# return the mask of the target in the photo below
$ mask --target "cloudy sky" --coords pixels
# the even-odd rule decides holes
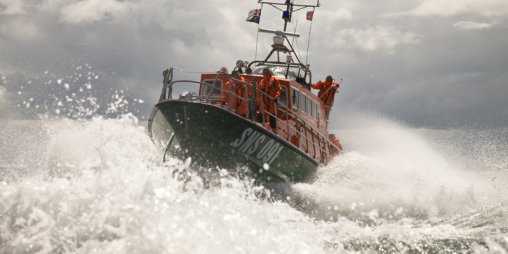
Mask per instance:
[[[69,107],[93,108],[103,113],[113,109],[104,106],[106,102],[119,106],[128,105],[128,109],[145,118],[159,95],[162,69],[174,66],[190,71],[213,71],[223,66],[233,66],[236,59],[253,60],[256,50],[256,24],[244,21],[249,10],[260,7],[255,0],[0,0],[0,118],[14,118],[32,116],[36,113],[69,111]],[[335,118],[340,118],[340,110],[358,110],[380,113],[418,127],[497,126],[508,126],[508,0],[393,0],[377,1],[355,0],[322,0],[320,9],[316,9],[308,58],[315,80],[331,73],[336,79],[343,79],[342,88],[336,100]],[[303,35],[297,42],[302,57],[306,59],[307,35],[310,23],[303,12],[296,13],[290,29],[295,29]],[[261,20],[261,27],[280,29],[282,24],[279,13],[265,5]],[[264,56],[270,37],[261,34],[257,57]]]

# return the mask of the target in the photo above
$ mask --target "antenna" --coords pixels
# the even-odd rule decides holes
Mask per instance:
[[[284,30],[282,31],[286,32],[287,28],[287,22],[291,22],[293,13],[306,8],[315,8],[320,6],[320,2],[319,0],[314,4],[296,4],[291,2],[291,0],[285,0],[285,2],[278,2],[270,1],[258,0],[258,3],[262,4],[266,4],[271,6],[283,12],[282,18],[284,19]],[[285,6],[286,10],[281,9],[279,6]],[[297,9],[294,8],[296,7]]]
[[[274,34],[278,36],[284,36],[282,35],[293,37],[300,37],[300,35],[296,33],[283,32],[281,31],[268,29],[260,28],[259,27],[258,31],[264,33],[269,33]]]
[[[290,68],[298,68],[298,73],[303,70],[304,76],[302,77],[298,75],[303,82],[310,83],[312,80],[312,75],[308,64],[303,64],[288,37],[299,38],[301,35],[295,32],[287,32],[287,24],[292,21],[293,13],[302,10],[309,8],[312,8],[313,11],[320,6],[320,0],[312,0],[313,4],[302,4],[294,3],[296,0],[258,0],[258,3],[261,4],[261,9],[266,4],[282,12],[282,18],[284,21],[284,25],[283,30],[276,30],[261,28],[258,22],[258,33],[267,33],[274,34],[272,49],[268,55],[264,60],[256,61],[249,63],[249,67],[254,64],[261,65],[259,64],[278,66],[286,68],[286,78]],[[280,53],[288,54],[285,62],[280,59]],[[276,61],[270,61],[271,56],[275,53],[277,57]],[[283,44],[286,40],[288,47]],[[256,50],[257,48],[257,42],[256,40]],[[293,61],[293,55],[295,59]],[[306,2],[311,2],[310,0]]]

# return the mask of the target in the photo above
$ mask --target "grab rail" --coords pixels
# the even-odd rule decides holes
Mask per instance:
[[[304,139],[305,141],[306,153],[310,154],[310,148],[313,149],[313,158],[316,154],[315,142],[308,137],[308,131],[312,132],[312,135],[318,136],[318,140],[321,139],[326,140],[325,147],[321,146],[321,142],[317,142],[321,154],[323,158],[329,154],[326,150],[326,145],[330,145],[335,146],[335,145],[326,139],[317,131],[313,128],[307,125],[305,121],[301,120],[294,112],[290,111],[289,108],[283,105],[278,102],[275,107],[275,111],[273,114],[267,110],[264,104],[264,100],[262,98],[261,103],[261,107],[263,107],[262,116],[263,122],[267,114],[268,115],[280,120],[284,124],[287,129],[287,135],[286,140],[292,144],[291,140],[290,129],[299,134],[299,139]],[[303,136],[302,136],[302,131],[295,128],[291,126],[289,122],[290,118],[294,119],[297,124],[303,126]],[[229,96],[235,96],[236,98],[246,102],[249,108],[250,107],[248,99],[243,98],[231,92],[231,89],[228,90]],[[278,109],[279,107],[284,109],[284,113],[286,114],[285,121],[278,116]],[[263,96],[267,96],[269,99],[273,99],[273,97],[258,89],[257,88],[256,92],[260,92]],[[250,120],[256,121],[254,115]],[[232,111],[230,104],[228,110]],[[240,80],[235,81],[246,83]],[[313,144],[311,148],[309,142]],[[298,147],[300,146],[301,142],[299,142]],[[204,85],[210,85],[205,83]],[[278,134],[276,128],[276,134]],[[248,108],[248,112],[250,112]]]
[[[308,126],[304,120],[299,117],[291,110],[286,106],[282,104],[278,101],[275,104],[275,111],[273,114],[265,109],[264,100],[265,99],[261,98],[261,105],[263,108],[263,121],[265,118],[264,114],[275,117],[285,124],[287,129],[287,141],[292,144],[291,140],[290,131],[291,129],[300,134],[302,132],[294,128],[289,124],[290,114],[297,124],[303,125],[304,131],[304,138],[306,142],[306,153],[309,153],[310,146],[309,141],[313,144],[312,146],[314,158],[316,155],[315,142],[308,137],[307,132],[308,131],[312,132],[312,135],[318,137],[318,141],[321,139],[326,140],[324,149],[321,145],[321,142],[317,142],[320,150],[323,154],[327,155],[330,153],[326,151],[326,145],[330,145],[334,146],[337,150],[341,150],[338,147],[322,135],[312,127]],[[284,122],[278,115],[278,111],[279,107],[283,109],[286,115],[286,121]],[[274,101],[275,98],[271,96],[263,91],[256,88],[256,92],[260,92],[262,96],[266,96],[270,100]],[[248,83],[234,78],[230,78],[230,84],[232,80],[237,81],[249,86],[254,90],[254,86]],[[237,96],[236,94],[232,94],[233,96]],[[276,130],[276,134],[278,134],[277,129]],[[254,98],[255,101],[258,98]]]
[[[321,160],[327,161],[330,156],[330,146],[340,152],[340,148],[314,128],[310,126],[290,108],[282,104],[278,101],[274,103],[275,107],[274,113],[269,112],[264,104],[264,96],[274,102],[274,97],[257,88],[255,79],[252,83],[229,77],[229,89],[226,91],[227,97],[226,101],[230,102],[233,96],[247,104],[247,118],[250,114],[250,121],[256,121],[256,113],[252,114],[253,112],[250,105],[253,99],[257,103],[257,93],[261,94],[260,113],[264,122],[266,115],[271,116],[283,123],[287,132],[286,140],[291,144],[303,150],[301,146],[303,137],[305,144],[306,152],[310,157],[310,148],[313,152],[312,158],[317,156],[315,144],[318,144]],[[218,80],[223,81],[218,77],[226,72],[220,71],[212,83],[192,80],[178,80],[174,81],[170,80],[166,85],[172,88],[173,84],[184,83],[188,83],[206,86],[210,88],[204,99],[202,94],[197,93],[195,98],[191,93],[189,99],[193,101],[197,100],[214,105],[211,96],[214,90],[219,89],[214,86]],[[244,94],[247,98],[238,95],[232,91],[233,81],[244,85]],[[291,131],[298,135],[298,147],[291,142]],[[299,130],[293,127],[289,122],[290,118],[294,121],[296,125],[304,129]],[[232,112],[232,106],[228,104],[223,105],[227,107],[228,111]],[[280,110],[284,112],[285,116],[283,120],[279,115]],[[222,101],[221,97],[223,90],[221,85],[220,92],[219,101]],[[173,100],[168,96],[164,96],[166,100]],[[307,135],[310,130],[312,139]],[[249,95],[249,86],[253,92]],[[314,137],[317,137],[317,142],[314,142]],[[312,145],[312,149],[309,145],[309,140]],[[277,129],[275,134],[279,136]],[[163,98],[162,93],[160,98]]]

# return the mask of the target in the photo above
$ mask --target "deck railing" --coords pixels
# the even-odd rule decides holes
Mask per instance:
[[[214,81],[210,83],[192,80],[171,80],[173,75],[171,70],[171,76],[169,82],[165,84],[162,92],[160,101],[168,100],[172,100],[172,92],[174,84],[194,84],[199,86],[208,87],[207,94],[193,93],[192,92],[182,93],[177,100],[199,101],[200,102],[223,107],[229,111],[236,113],[230,102],[233,97],[247,104],[247,112],[246,119],[253,122],[258,123],[257,114],[261,114],[263,127],[264,127],[266,116],[275,118],[275,121],[285,124],[284,128],[287,132],[286,141],[311,157],[316,158],[316,143],[313,138],[316,138],[319,149],[321,162],[324,163],[328,161],[331,156],[330,146],[337,151],[341,151],[338,147],[313,127],[309,125],[291,109],[278,101],[274,103],[275,109],[272,114],[263,103],[265,97],[274,102],[274,98],[263,91],[257,88],[257,83],[255,79],[250,82],[246,82],[229,76],[228,80],[230,85],[228,90],[224,91],[222,87],[218,88],[213,85],[222,80],[220,77],[226,72],[218,72]],[[234,82],[243,85],[244,93],[245,97],[237,95],[232,89]],[[218,98],[212,96],[214,90],[221,93],[225,92],[227,97],[226,101],[223,105],[220,94]],[[298,145],[293,145],[291,131],[298,136]],[[290,120],[294,121],[296,125],[303,129],[298,130],[290,124]],[[257,106],[257,98],[258,92],[261,98],[259,108]],[[277,127],[274,133],[283,139],[284,137],[280,135]],[[302,149],[302,137],[306,150]],[[251,107],[256,104],[256,110]],[[279,117],[279,112],[281,112],[282,117]],[[311,133],[309,138],[308,132]]]

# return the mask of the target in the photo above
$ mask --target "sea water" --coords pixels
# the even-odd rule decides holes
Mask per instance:
[[[352,113],[342,115],[332,124],[345,150],[328,165],[320,168],[315,183],[295,184],[287,198],[272,200],[258,193],[265,191],[248,180],[224,174],[217,186],[205,187],[197,176],[192,175],[184,181],[174,176],[192,166],[191,159],[181,161],[171,158],[166,163],[147,135],[146,125],[129,113],[113,119],[98,117],[82,119],[60,117],[38,120],[0,120],[0,253],[358,253],[506,253],[508,249],[508,129],[446,129],[442,130],[410,128],[394,120],[372,115]]]

